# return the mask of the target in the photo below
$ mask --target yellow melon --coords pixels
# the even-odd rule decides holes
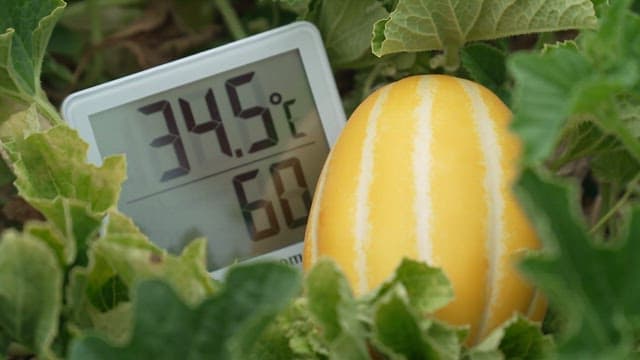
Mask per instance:
[[[420,260],[443,269],[454,287],[455,300],[435,315],[453,324],[469,324],[471,328],[470,342],[475,342],[517,312],[539,321],[545,312],[544,302],[517,272],[514,263],[523,249],[539,247],[535,233],[510,189],[516,176],[520,146],[518,138],[509,132],[510,111],[491,91],[474,82],[443,75],[425,75],[407,78],[385,86],[368,97],[354,112],[327,159],[316,189],[304,243],[304,266],[307,270],[321,257],[330,257],[340,265],[358,295],[373,289],[389,278],[404,256]]]

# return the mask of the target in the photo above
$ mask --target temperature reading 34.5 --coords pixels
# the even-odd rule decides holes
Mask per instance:
[[[248,72],[229,79],[225,81],[226,94],[236,119],[249,120],[260,117],[264,127],[266,136],[262,139],[256,140],[251,144],[247,151],[251,154],[278,144],[278,135],[275,129],[274,122],[269,108],[258,105],[243,107],[238,94],[238,87],[249,84],[254,77],[255,72]],[[137,110],[146,115],[161,112],[164,118],[168,132],[167,134],[157,137],[149,143],[153,147],[172,146],[177,158],[177,167],[165,171],[160,180],[164,182],[186,175],[190,172],[191,167],[176,120],[171,104],[166,100],[161,100],[141,107]],[[190,104],[187,100],[180,98],[179,101],[182,114],[187,128],[191,133],[201,135],[211,131],[215,132],[221,153],[229,157],[233,156],[231,147],[213,90],[209,88],[204,98],[210,117],[208,121],[196,124]],[[283,106],[292,136],[298,138],[306,135],[298,132],[292,119],[290,106],[295,103],[295,99],[291,99],[284,102]],[[274,91],[269,98],[273,105],[279,105],[282,101],[282,95]],[[241,149],[236,149],[235,155],[240,158],[243,154]]]

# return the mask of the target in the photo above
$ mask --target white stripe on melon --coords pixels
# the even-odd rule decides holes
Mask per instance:
[[[544,312],[544,300],[534,300],[534,290],[518,275],[513,263],[521,249],[538,247],[538,240],[511,192],[520,150],[519,140],[508,131],[510,112],[495,95],[483,87],[470,81],[440,75],[413,76],[383,87],[367,98],[354,112],[326,162],[316,192],[305,239],[304,265],[307,269],[321,257],[330,256],[341,266],[357,294],[361,294],[378,286],[390,276],[403,257],[414,258],[442,268],[452,282],[456,296],[454,301],[435,315],[454,324],[471,324],[470,342],[475,342],[516,312],[534,313],[533,318],[539,319]]]

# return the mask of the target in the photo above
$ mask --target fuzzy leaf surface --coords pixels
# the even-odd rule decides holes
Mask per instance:
[[[630,0],[613,1],[605,11],[598,31],[584,32],[577,40],[577,45],[570,43],[548,48],[541,54],[531,54],[519,53],[512,56],[506,63],[515,80],[513,99],[514,120],[513,129],[522,138],[524,146],[524,162],[529,163],[540,162],[547,158],[560,140],[563,131],[573,121],[591,121],[603,131],[604,135],[611,135],[617,138],[626,153],[640,162],[640,142],[634,129],[639,118],[637,102],[640,79],[640,39],[636,36],[640,31],[640,16],[629,10]],[[577,147],[569,142],[567,148],[572,149]],[[585,156],[594,155],[588,151]]]
[[[455,68],[459,63],[459,51],[466,42],[493,39],[528,33],[553,31],[578,28],[592,28],[596,26],[596,18],[592,3],[588,0],[520,0],[510,1],[506,0],[494,1],[414,0],[399,0],[395,9],[389,16],[375,24],[372,48],[375,55],[380,56],[398,52],[413,52],[429,50],[444,50],[446,58],[445,63]]]
[[[522,270],[547,296],[552,304],[556,305],[565,313],[568,324],[561,335],[558,350],[561,355],[574,357],[609,358],[621,358],[629,356],[635,349],[633,334],[640,334],[640,284],[637,280],[640,275],[636,254],[640,253],[640,208],[634,208],[629,217],[627,229],[623,236],[607,246],[595,244],[580,218],[575,193],[566,186],[548,180],[530,169],[526,169],[517,186],[517,191],[547,250],[546,254],[528,256],[521,265]]]
[[[40,85],[40,76],[46,48],[55,24],[61,15],[66,3],[61,0],[0,0],[0,96],[11,99],[26,106],[35,102],[51,122],[60,121],[60,116],[48,101]]]
[[[433,320],[428,320],[413,307],[409,304],[409,298],[404,288],[397,285],[394,289],[387,291],[383,297],[377,301],[374,313],[374,338],[386,352],[391,354],[392,358],[413,359],[443,359],[454,360],[459,358],[466,332]]]
[[[389,281],[382,285],[373,298],[374,302],[385,296],[387,292],[392,291],[397,287],[401,286],[407,294],[407,298],[411,306],[423,315],[430,314],[441,308],[450,302],[454,296],[452,287],[446,276],[441,269],[431,267],[424,263],[405,258],[400,264]]]
[[[370,46],[372,29],[375,22],[385,17],[388,13],[382,4],[376,0],[345,1],[339,0],[322,0],[311,6],[311,10],[306,18],[317,25],[322,35],[329,58],[333,66],[342,67],[350,67],[368,63],[365,59],[376,60],[371,54]]]
[[[306,281],[306,290],[308,298],[308,308],[310,313],[322,329],[323,336],[328,344],[330,354],[348,354],[353,359],[368,359],[366,344],[364,340],[366,331],[358,318],[358,309],[347,280],[334,262],[327,260],[322,260],[315,265],[309,274]]]
[[[235,267],[229,272],[224,289],[218,294],[195,307],[186,306],[167,284],[157,281],[142,282],[137,292],[134,303],[135,313],[135,330],[129,343],[123,347],[113,347],[100,338],[91,336],[85,337],[76,342],[71,351],[71,359],[136,359],[143,358],[166,359],[186,358],[193,359],[241,359],[250,354],[256,341],[267,326],[279,312],[283,310],[300,290],[300,273],[284,264],[261,263]]]
[[[117,203],[122,183],[126,175],[125,158],[118,156],[105,158],[103,165],[99,168],[86,162],[87,144],[83,142],[75,131],[61,124],[44,132],[36,132],[23,139],[18,137],[13,141],[5,144],[5,148],[13,159],[13,167],[17,179],[15,183],[20,195],[55,225],[63,236],[72,241],[65,244],[70,247],[64,250],[67,262],[72,262],[77,253],[79,262],[86,264],[86,248],[89,241],[97,232],[105,213]]]
[[[503,324],[486,337],[481,343],[475,346],[469,351],[468,356],[470,360],[531,359],[531,360],[545,358],[549,355],[553,346],[552,337],[543,334],[539,324],[533,323],[527,319],[521,316],[516,316]]]
[[[42,241],[32,236],[9,231],[3,235],[0,241],[0,336],[22,345],[44,358],[51,358],[53,354],[51,346],[58,331],[58,325],[62,304],[62,286],[63,276],[61,268],[54,252]]]

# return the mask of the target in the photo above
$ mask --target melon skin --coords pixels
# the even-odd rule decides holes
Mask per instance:
[[[303,266],[307,270],[322,257],[332,258],[341,267],[357,295],[361,295],[374,289],[388,279],[404,257],[419,260],[443,269],[453,286],[456,299],[436,313],[437,317],[452,324],[471,325],[470,342],[474,343],[518,312],[534,320],[541,320],[545,311],[545,302],[517,272],[515,263],[524,250],[538,248],[539,242],[532,227],[510,189],[517,174],[518,158],[521,152],[519,139],[508,130],[511,112],[491,91],[471,81],[443,75],[420,75],[406,78],[381,88],[369,96],[353,113],[326,161],[316,189],[305,236]]]

